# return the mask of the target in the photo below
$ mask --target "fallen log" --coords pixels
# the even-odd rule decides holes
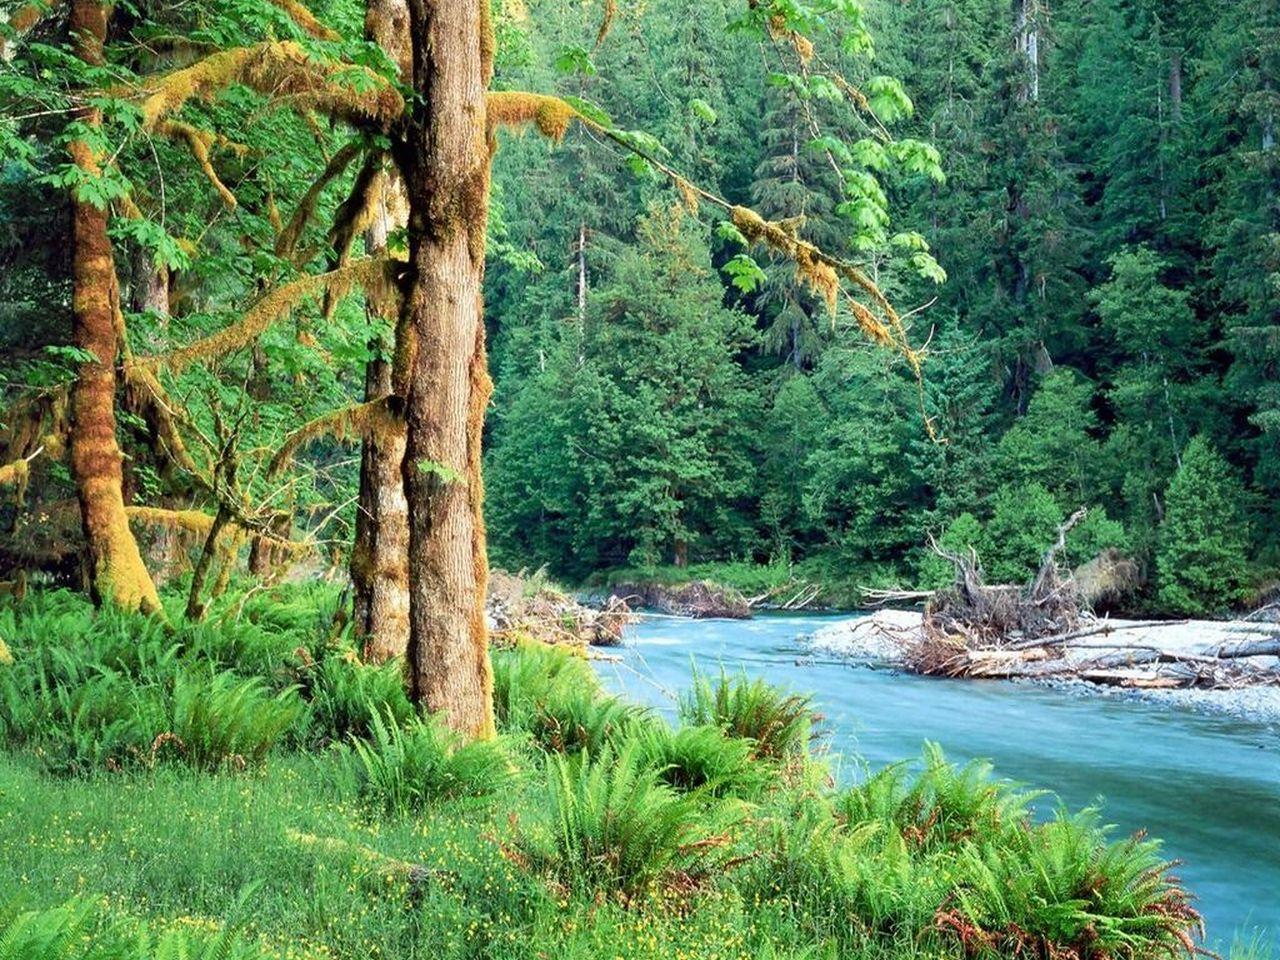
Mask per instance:
[[[1094,670],[1081,673],[1080,678],[1092,683],[1136,689],[1176,689],[1190,685],[1181,678],[1136,670],[1115,669],[1113,670]]]
[[[1187,620],[1165,621],[1145,621],[1123,624],[1117,624],[1104,620],[1094,625],[1055,635],[1021,640],[1008,644],[1008,649],[1017,650],[1047,644],[1060,646],[1076,639],[1126,630],[1147,629],[1184,625],[1191,622]]]

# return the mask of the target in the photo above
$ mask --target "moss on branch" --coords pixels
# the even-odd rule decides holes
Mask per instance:
[[[321,174],[305,193],[289,222],[279,233],[275,245],[275,251],[278,256],[291,258],[308,224],[313,216],[320,197],[326,187],[343,174],[360,151],[360,143],[354,140],[340,147],[329,160]]]
[[[290,433],[272,460],[268,475],[278,475],[302,447],[315,440],[326,436],[349,441],[383,434],[400,426],[400,416],[392,409],[391,398],[386,397],[332,411],[312,420]]]
[[[297,26],[314,39],[331,42],[341,41],[341,35],[323,23],[303,4],[295,0],[269,0],[272,4],[285,12],[294,22]]]
[[[212,335],[163,355],[140,359],[138,364],[155,369],[163,368],[176,373],[196,362],[226,355],[246,347],[275,323],[286,317],[304,298],[322,293],[338,299],[358,285],[374,292],[379,296],[386,296],[391,285],[389,265],[393,262],[385,259],[361,259],[325,273],[310,275],[280,286],[263,296],[241,319]]]
[[[567,102],[556,96],[519,91],[491,91],[486,96],[487,121],[491,129],[499,127],[512,127],[533,124],[541,134],[554,142],[562,140],[573,120],[582,118],[579,112]]]
[[[156,124],[154,129],[157,134],[185,142],[199,165],[201,170],[217,191],[228,209],[233,210],[237,207],[237,199],[216,173],[211,161],[211,152],[214,147],[229,149],[241,155],[247,152],[247,148],[211,131],[204,130],[183,122],[174,120],[165,120]]]
[[[368,67],[313,59],[297,42],[274,41],[217,52],[188,66],[147,82],[141,107],[145,127],[151,130],[193,98],[208,99],[236,84],[246,85],[279,104],[288,104],[300,110],[313,110],[360,127],[388,128],[402,115],[405,104],[398,90]],[[348,76],[359,82],[344,82]]]

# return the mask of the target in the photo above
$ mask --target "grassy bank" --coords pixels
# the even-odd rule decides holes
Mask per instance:
[[[933,749],[917,762],[866,775],[849,789],[834,788],[814,740],[808,700],[735,678],[701,678],[683,698],[680,727],[602,693],[584,660],[536,646],[497,654],[495,700],[502,736],[495,744],[461,745],[434,724],[413,718],[398,685],[398,667],[365,666],[330,624],[335,597],[325,589],[291,589],[225,600],[204,625],[168,632],[140,618],[90,614],[83,601],[65,594],[42,594],[0,612],[0,633],[14,660],[0,670],[0,903],[0,957],[214,957],[674,958],[1030,956],[1068,960],[1189,956],[1195,917],[1151,840],[1109,838],[1092,811],[1033,822],[1029,808],[1052,802],[991,778],[983,766],[954,769]]]

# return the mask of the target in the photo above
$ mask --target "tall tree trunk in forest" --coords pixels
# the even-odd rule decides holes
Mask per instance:
[[[355,542],[350,565],[354,598],[354,627],[366,659],[379,663],[406,653],[409,641],[408,510],[402,474],[406,437],[402,421],[380,427],[363,442]],[[391,363],[379,357],[367,363],[365,397],[370,400],[388,397],[393,393]]]
[[[403,472],[409,510],[410,639],[408,653],[409,692],[415,702],[442,715],[451,728],[473,737],[493,736],[492,683],[484,609],[487,563],[482,512],[481,433],[491,387],[486,364],[482,296],[491,150],[486,130],[485,91],[492,71],[492,41],[486,0],[409,0],[414,84],[418,102],[408,123],[400,157],[409,203],[410,262],[401,321],[416,341],[408,364],[409,386],[406,401],[407,443]]]
[[[72,207],[73,338],[76,345],[94,358],[83,363],[71,393],[70,463],[82,514],[91,592],[96,602],[149,612],[161,611],[159,597],[128,524],[123,497],[122,454],[117,443],[115,410],[116,360],[124,346],[120,294],[108,229],[108,212],[73,196]],[[77,56],[88,64],[102,65],[107,21],[107,8],[94,0],[74,0],[69,22]],[[89,175],[99,175],[98,159],[87,142],[77,140],[70,147],[73,161]],[[90,128],[101,126],[101,112],[90,105],[79,110],[79,120]]]
[[[382,662],[407,652],[409,637],[408,550],[408,516],[402,474],[405,446],[403,421],[397,421],[363,440],[355,537],[350,566],[353,589],[354,629],[367,660]],[[409,80],[412,71],[407,3],[403,0],[368,0],[366,7],[366,36],[378,45],[397,66],[402,79]],[[385,251],[390,231],[405,226],[403,188],[396,173],[384,173],[380,184],[381,211],[364,238],[367,252],[376,256]],[[365,400],[377,400],[397,392],[392,381],[392,366],[385,358],[389,345],[379,342],[370,344],[376,355],[366,366]],[[395,305],[373,301],[367,305],[372,318],[395,322]]]
[[[1039,0],[1014,0],[1015,32],[1017,49],[1023,58],[1026,80],[1019,92],[1019,99],[1024,102],[1035,102],[1039,100],[1040,72],[1039,39]]]

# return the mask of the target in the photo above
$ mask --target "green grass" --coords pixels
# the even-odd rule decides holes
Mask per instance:
[[[0,635],[16,658],[0,672],[0,904],[0,960],[266,960],[270,958],[696,958],[704,960],[857,956],[875,960],[971,956],[1064,960],[1153,960],[1186,956],[1196,919],[1153,842],[1110,838],[1093,811],[1037,824],[1027,814],[1033,795],[993,778],[980,763],[955,769],[932,747],[920,763],[891,767],[838,792],[809,750],[811,719],[808,699],[741,678],[698,679],[684,702],[682,727],[603,694],[587,664],[568,653],[531,647],[495,655],[495,696],[502,738],[493,744],[463,745],[433,721],[414,719],[387,669],[360,665],[348,638],[330,630],[331,592],[282,588],[221,603],[209,624],[167,632],[141,619],[92,614],[78,597],[47,593],[0,612]]]

